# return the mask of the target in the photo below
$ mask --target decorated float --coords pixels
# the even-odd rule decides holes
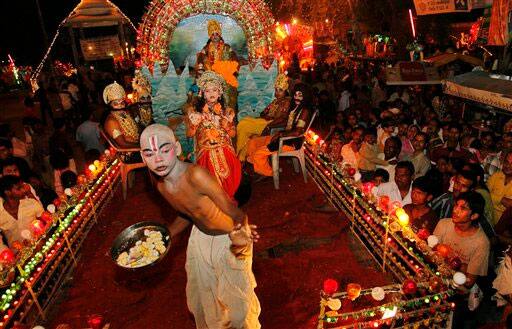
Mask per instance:
[[[357,283],[351,283],[341,288],[333,278],[325,280],[321,294],[320,309],[317,328],[449,328],[450,314],[454,306],[449,298],[456,294],[456,287],[465,283],[466,278],[463,273],[457,271],[461,264],[447,245],[438,244],[438,239],[425,229],[416,231],[408,225],[410,219],[399,204],[393,204],[384,196],[377,199],[372,195],[373,186],[369,183],[357,183],[353,176],[357,173],[354,168],[344,167],[328,151],[323,140],[312,131],[308,131],[305,148],[307,168],[311,176],[330,202],[334,206],[349,219],[351,232],[365,248],[370,256],[384,273],[391,274],[396,283],[381,287],[362,287]]]
[[[0,328],[10,328],[16,323],[32,323],[37,319],[45,319],[46,310],[65,278],[67,273],[77,264],[77,254],[89,231],[96,222],[103,209],[111,199],[117,186],[119,175],[120,162],[116,158],[113,150],[107,150],[103,155],[86,169],[84,174],[79,176],[75,187],[66,189],[63,197],[56,200],[48,206],[39,219],[30,224],[30,228],[20,232],[25,241],[16,242],[11,246],[0,251],[0,283],[1,287],[0,296]]]
[[[182,118],[188,100],[187,95],[194,91],[194,79],[200,70],[211,69],[224,76],[230,88],[235,89],[238,120],[248,115],[257,116],[272,100],[274,91],[273,84],[278,72],[278,64],[275,60],[275,24],[272,14],[263,0],[253,0],[242,3],[238,0],[222,1],[218,0],[202,2],[165,0],[152,2],[144,16],[138,30],[137,49],[141,56],[140,69],[151,80],[153,116],[156,122],[165,124],[170,123],[181,143],[186,154],[193,150],[193,141],[185,137],[185,129]],[[211,51],[210,38],[215,31],[222,36],[222,50],[218,48]],[[225,49],[229,49],[231,55],[225,56]]]

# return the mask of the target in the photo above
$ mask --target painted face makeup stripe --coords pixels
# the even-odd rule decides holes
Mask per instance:
[[[158,152],[158,136],[156,135],[152,135],[151,137],[150,135],[149,141],[151,149],[154,152]]]

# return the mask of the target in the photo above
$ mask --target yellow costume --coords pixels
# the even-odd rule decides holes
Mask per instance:
[[[260,136],[269,123],[277,119],[285,118],[287,117],[290,104],[290,97],[283,97],[281,98],[275,98],[262,113],[260,117],[252,117],[248,116],[239,121],[237,128],[237,155],[241,161],[245,161],[247,154],[247,146],[250,138],[256,136]],[[288,89],[288,79],[286,75],[280,74],[276,79],[274,87],[285,91]]]

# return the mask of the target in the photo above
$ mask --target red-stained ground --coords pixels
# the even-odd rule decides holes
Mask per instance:
[[[312,196],[321,194],[313,182],[306,183],[285,164],[281,179],[281,190],[275,191],[271,179],[253,185],[253,196],[245,208],[251,221],[259,226],[261,240],[256,244],[253,269],[258,283],[257,292],[262,308],[260,319],[263,329],[291,329],[316,328],[316,320],[319,310],[319,294],[323,281],[328,278],[336,278],[342,289],[350,282],[360,283],[364,288],[390,283],[389,278],[379,272],[359,245],[347,230],[347,220],[338,215],[314,212]],[[67,285],[61,289],[61,294],[51,309],[49,322],[44,328],[51,329],[64,322],[74,328],[87,328],[87,318],[94,314],[99,314],[115,329],[125,328],[182,329],[194,328],[194,322],[186,307],[185,287],[186,277],[184,266],[188,232],[174,241],[168,256],[149,273],[129,273],[118,270],[110,258],[109,251],[114,238],[126,227],[139,221],[150,220],[160,222],[171,221],[176,214],[146,181],[145,171],[137,172],[136,186],[129,190],[127,201],[123,201],[119,190],[103,214],[97,226],[92,229],[81,251],[79,263]],[[283,253],[276,258],[270,258],[266,249],[280,244],[288,246],[299,238],[309,247]],[[319,239],[333,236],[333,240]]]

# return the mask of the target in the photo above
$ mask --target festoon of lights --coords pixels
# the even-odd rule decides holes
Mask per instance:
[[[359,184],[354,178],[356,170],[336,161],[329,154],[325,143],[314,131],[307,131],[305,150],[308,170],[316,183],[322,189],[329,200],[350,219],[350,229],[385,272],[389,270],[400,283],[386,287],[379,287],[363,290],[357,282],[348,284],[345,292],[339,292],[338,281],[331,279],[325,280],[321,296],[318,328],[335,323],[347,328],[377,328],[383,325],[398,325],[403,326],[413,323],[429,327],[445,323],[453,306],[449,299],[466,280],[464,273],[460,272],[461,262],[448,245],[439,244],[439,239],[424,229],[416,231],[409,225],[409,218],[399,203],[389,203],[389,197],[376,198],[373,194],[371,183]],[[373,305],[354,310],[356,304],[349,304],[359,298],[367,299],[371,298],[356,305]]]
[[[150,68],[157,62],[166,70],[169,62],[168,44],[175,29],[180,21],[195,14],[217,14],[229,16],[235,20],[240,25],[244,32],[247,40],[249,60],[252,63],[260,59],[274,58],[274,21],[273,16],[265,2],[261,0],[216,0],[202,1],[184,0],[180,1],[162,0],[153,0],[142,18],[137,37],[137,48],[143,62]]]
[[[64,195],[48,205],[46,211],[41,215],[41,219],[31,225],[31,232],[21,232],[32,241],[30,246],[12,246],[18,250],[18,257],[12,250],[7,249],[0,253],[0,263],[2,267],[2,277],[8,279],[11,274],[18,274],[11,278],[12,281],[2,293],[0,297],[0,327],[4,327],[12,320],[22,303],[35,303],[42,313],[36,294],[32,288],[44,272],[51,271],[56,266],[53,262],[60,257],[62,248],[68,248],[74,261],[76,262],[72,246],[74,239],[73,234],[93,216],[96,221],[97,211],[97,205],[102,204],[105,199],[112,191],[114,181],[119,174],[120,162],[115,157],[115,150],[111,149],[87,167],[84,174],[79,175],[75,187],[65,189]]]
[[[66,18],[64,18],[58,26],[55,34],[51,42],[42,59],[34,71],[30,79],[32,84],[33,90],[37,84],[37,79],[46,62],[47,59],[52,49],[60,34],[61,29],[67,22],[76,12],[76,11],[82,2],[80,2],[71,12]],[[119,9],[119,7],[114,4],[109,0],[106,0],[106,2],[117,10],[133,29],[135,32],[137,29],[130,19]]]

